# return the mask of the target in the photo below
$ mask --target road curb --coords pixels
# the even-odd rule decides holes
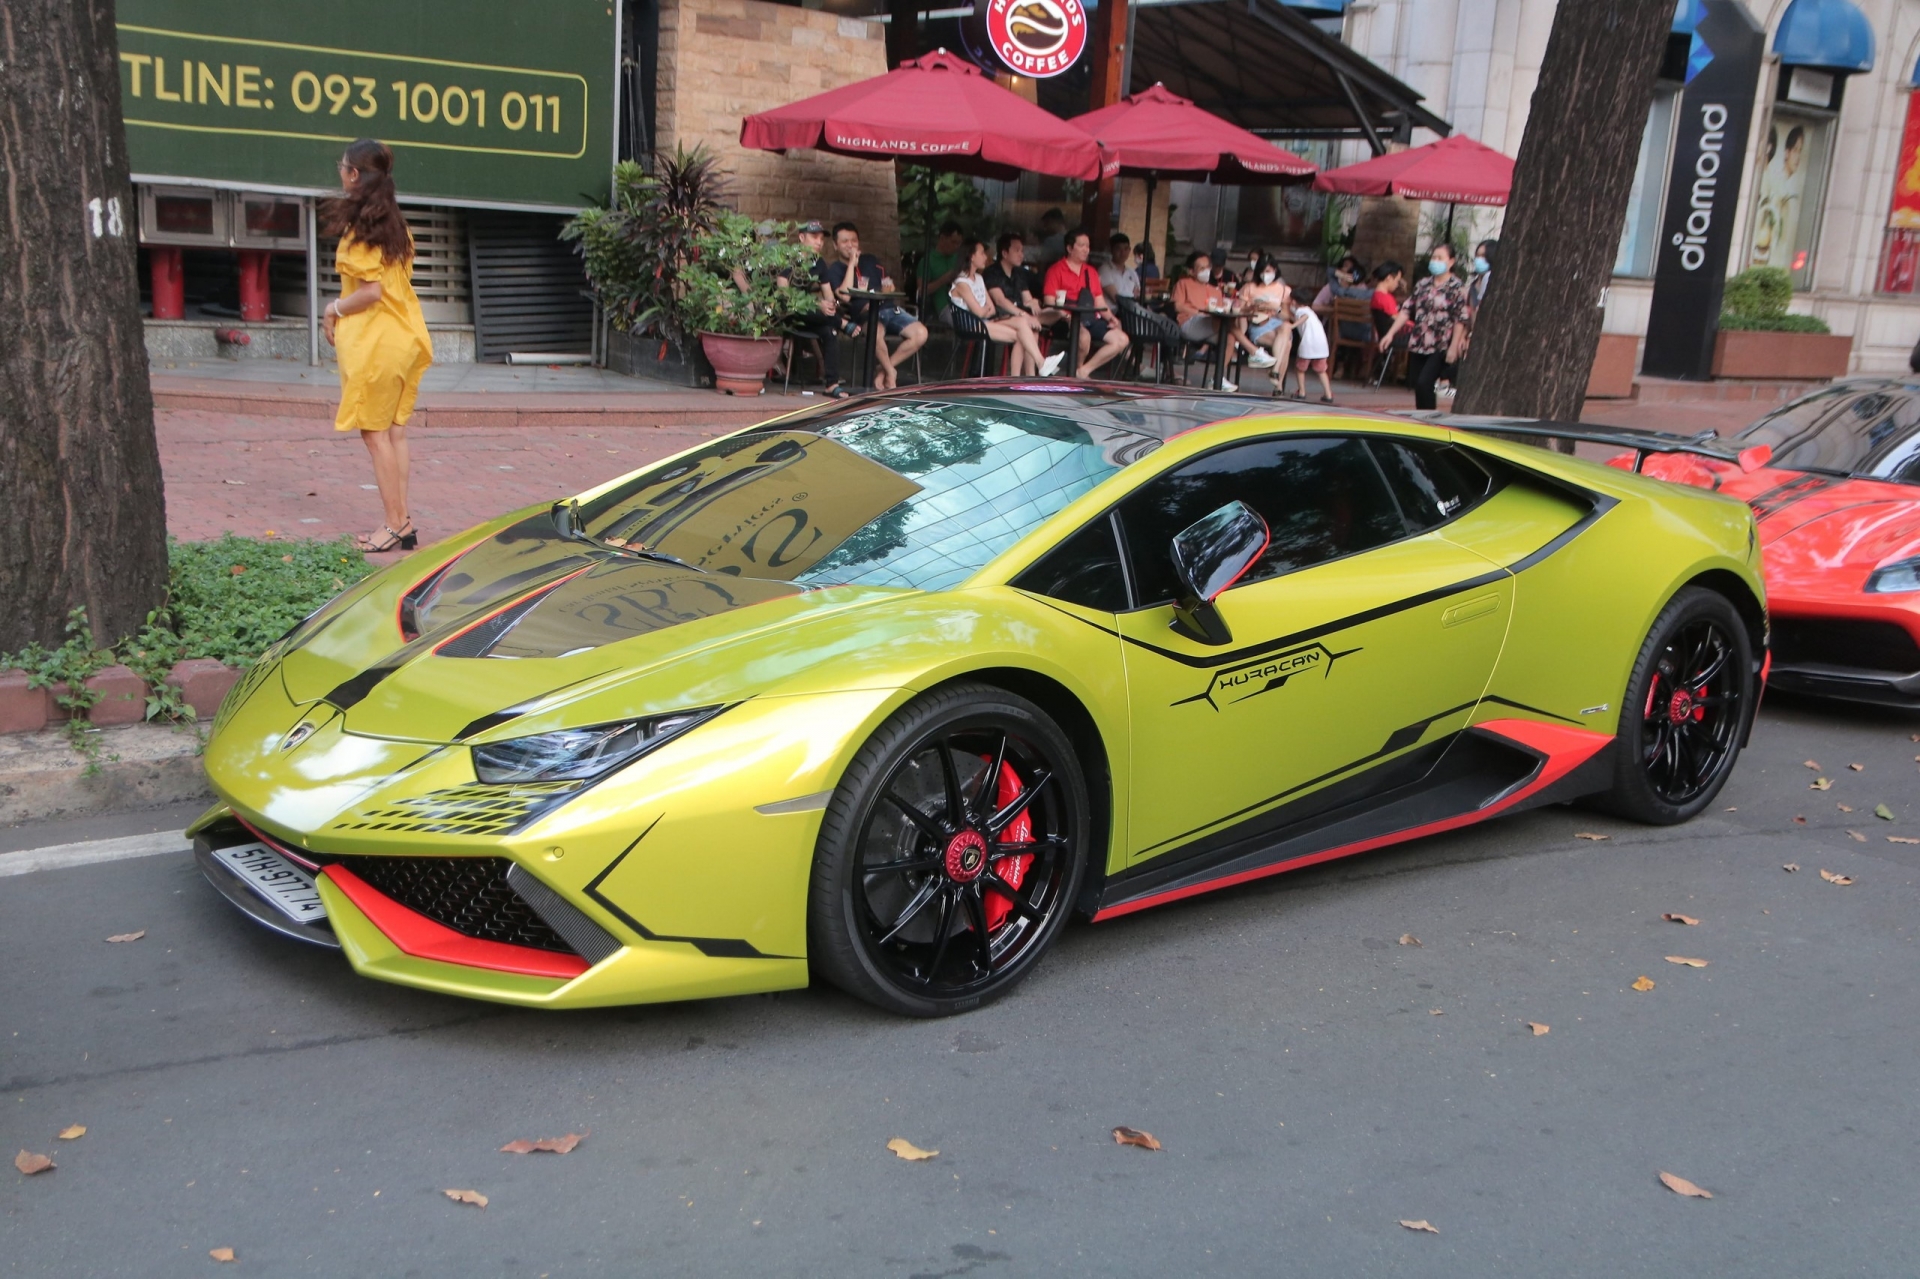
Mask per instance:
[[[0,735],[0,824],[131,812],[211,798],[196,730],[144,724],[98,729],[91,734],[101,747],[98,769],[89,776],[86,759],[71,748],[63,729]]]

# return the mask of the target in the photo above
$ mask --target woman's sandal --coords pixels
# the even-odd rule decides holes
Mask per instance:
[[[398,532],[383,524],[380,531],[387,535],[385,540],[376,543],[373,535],[357,535],[356,544],[363,553],[381,553],[397,550],[414,550],[417,546],[417,532],[409,521],[404,532]]]

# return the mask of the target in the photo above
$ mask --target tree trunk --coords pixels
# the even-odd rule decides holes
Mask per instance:
[[[1556,12],[1516,165],[1513,187],[1489,286],[1462,368],[1456,412],[1577,421],[1601,330],[1603,291],[1610,280],[1656,77],[1673,13],[1672,0],[1562,0]]]
[[[8,0],[0,6],[0,317],[0,652],[58,639],[70,608],[84,605],[97,638],[103,643],[127,636],[163,601],[167,580],[164,503],[137,281],[135,226],[111,0]]]

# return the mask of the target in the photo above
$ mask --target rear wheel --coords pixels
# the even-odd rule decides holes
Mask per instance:
[[[1602,806],[1622,816],[1651,824],[1673,824],[1690,819],[1713,801],[1737,760],[1754,707],[1752,650],[1748,632],[1736,608],[1723,596],[1702,587],[1684,588],[1659,615],[1644,644],[1629,681],[1618,734],[1620,754],[1614,787],[1599,799]]]
[[[816,973],[858,997],[895,1012],[930,1017],[962,1012],[1005,993],[1029,972],[1066,921],[1082,876],[1089,819],[1085,784],[1069,739],[1042,710],[1019,696],[983,685],[961,684],[925,696],[904,707],[863,746],[829,805],[818,842],[809,902],[810,960]]]

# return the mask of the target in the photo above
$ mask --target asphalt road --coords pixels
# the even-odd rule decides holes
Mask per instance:
[[[587,1014],[536,1014],[424,995],[353,978],[340,959],[268,936],[224,904],[180,855],[0,878],[0,1145],[53,1154],[59,1168],[30,1178],[0,1167],[0,1274],[172,1276],[223,1272],[208,1250],[233,1247],[239,1275],[1474,1275],[1898,1275],[1920,1271],[1917,910],[1920,849],[1885,837],[1920,834],[1920,718],[1774,702],[1716,810],[1682,829],[1639,829],[1569,808],[1547,810],[1068,933],[1027,985],[999,1005],[947,1022],[896,1021],[828,990]],[[499,1154],[505,1141],[589,1132],[566,1156]],[[1115,1146],[1117,1123],[1151,1131],[1161,1152]],[[1658,1184],[1661,1170],[1693,1180],[1715,1197],[1684,1199]],[[894,1136],[941,1153],[909,1164],[885,1148]],[[485,1209],[449,1201],[444,1189],[479,1189]],[[1808,758],[1835,784],[1812,792]]]

